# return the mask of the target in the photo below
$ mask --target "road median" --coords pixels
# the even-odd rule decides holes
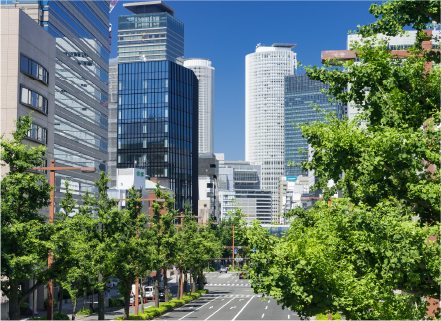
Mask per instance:
[[[152,320],[166,313],[171,312],[177,308],[181,307],[190,302],[201,297],[201,295],[208,293],[207,288],[202,290],[198,290],[196,293],[183,296],[183,298],[179,300],[178,299],[174,299],[168,302],[160,303],[159,308],[151,307],[144,309],[144,313],[139,313],[137,317],[135,314],[131,314],[126,320]],[[115,320],[123,320],[123,315],[114,319]]]

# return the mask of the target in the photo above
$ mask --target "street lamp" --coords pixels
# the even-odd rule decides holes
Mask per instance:
[[[51,167],[36,167],[31,170],[45,170],[50,171],[50,185],[52,188],[50,195],[51,203],[50,201],[49,223],[53,225],[54,217],[55,190],[55,171],[64,170],[80,170],[85,173],[92,173],[96,171],[96,167],[55,167],[55,160],[51,160]],[[48,280],[48,289],[47,294],[48,292],[47,305],[47,320],[53,320],[53,280]],[[53,256],[50,250],[49,252],[48,259],[48,268],[49,270],[53,262]]]

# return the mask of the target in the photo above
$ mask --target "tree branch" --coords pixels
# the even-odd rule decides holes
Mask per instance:
[[[33,291],[45,283],[46,282],[40,281],[37,282],[37,283],[25,292],[23,293],[23,297],[19,300],[18,305],[19,306],[26,300]]]

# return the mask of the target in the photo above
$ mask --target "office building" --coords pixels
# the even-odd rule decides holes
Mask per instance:
[[[240,161],[220,161],[218,181],[220,216],[221,219],[228,218],[230,214],[236,207],[240,207],[248,223],[256,219],[262,223],[271,223],[272,215],[272,194],[270,190],[265,190],[261,188],[261,164]],[[221,159],[223,159],[223,154],[221,154]]]
[[[71,180],[70,187],[74,192],[74,196],[81,204],[81,196],[85,191],[96,192],[94,181],[99,178],[98,171],[106,171],[108,156],[107,152],[108,100],[109,37],[109,1],[100,0],[90,1],[44,1],[32,0],[16,4],[55,38],[56,55],[55,64],[54,148],[53,156],[57,166],[93,167],[97,168],[97,173],[83,173],[79,171],[68,171],[56,172],[55,184],[56,190],[55,212],[60,210],[58,205],[63,195],[60,191],[64,189],[64,180]]]
[[[109,90],[108,117],[108,166],[107,170],[110,177],[112,179],[109,184],[109,187],[115,187],[117,178],[117,140],[118,106],[118,70],[117,61],[112,60],[109,69]]]
[[[46,162],[54,156],[54,122],[55,100],[55,64],[56,55],[55,38],[42,28],[30,17],[24,11],[13,6],[2,6],[1,11],[1,75],[1,134],[5,134],[3,138],[12,139],[12,134],[16,129],[15,121],[20,117],[32,113],[33,120],[31,129],[22,143],[31,146],[45,145],[47,153]],[[35,298],[35,308],[44,309],[45,290],[43,285],[34,292]],[[6,297],[0,291],[2,300],[1,319],[8,319],[9,306]],[[27,290],[34,285],[34,280],[26,280],[20,284],[23,290]],[[9,171],[8,167],[2,165],[1,170],[2,177]],[[34,306],[31,295],[26,301],[30,306]],[[41,212],[49,217],[49,208],[45,208]],[[48,181],[50,174],[46,173]]]
[[[200,154],[198,162],[198,182],[199,188],[198,211],[199,221],[207,222],[210,219],[218,220],[220,216],[219,214],[218,199],[218,182],[217,178],[219,175],[219,163],[214,154],[205,153],[207,154]]]
[[[285,125],[284,114],[284,92],[285,76],[293,75],[297,65],[296,54],[291,50],[297,45],[293,44],[274,44],[269,47],[258,44],[254,53],[246,55],[245,81],[245,160],[252,162],[260,162],[262,166],[262,188],[272,192],[272,214],[276,216],[278,209],[278,177],[284,175],[284,148],[284,129]]]
[[[342,113],[342,106],[338,104],[331,104],[328,100],[328,96],[320,91],[329,89],[329,86],[319,81],[312,80],[305,74],[298,74],[285,77],[285,124],[284,128],[285,142],[285,176],[290,177],[307,176],[308,172],[302,169],[300,163],[308,160],[308,148],[307,139],[302,137],[302,131],[292,125],[297,124],[316,121],[325,121],[324,116],[320,113],[314,110],[314,106],[318,106],[322,110],[328,112],[335,112],[337,115]],[[305,150],[301,154],[299,149]]]
[[[173,16],[175,11],[160,1],[128,3],[123,6],[136,14],[119,17],[118,68],[118,89],[117,168],[144,168],[147,178],[156,178],[161,184],[174,191],[177,209],[183,209],[188,202],[197,212],[198,196],[198,81],[193,71],[183,67],[183,24]],[[146,50],[153,50],[150,45],[159,41],[165,50],[163,54],[154,55],[150,53],[140,54],[143,59],[128,59],[129,56],[121,55],[135,44],[125,38],[129,34],[135,37],[142,30],[139,46]],[[182,48],[178,55],[174,54],[177,41]]]
[[[199,82],[199,137],[198,135],[199,143],[199,155],[207,153],[213,153],[214,143],[214,123],[213,119],[214,115],[214,69],[211,65],[211,61],[207,59],[200,59],[192,58],[190,59],[185,59],[184,63],[184,67],[193,70]]]
[[[168,60],[180,65],[184,64],[184,24],[174,17],[174,10],[161,1],[151,1],[147,2],[125,3],[122,6],[135,14],[133,15],[122,15],[118,17],[118,57],[120,63],[147,61],[155,61]]]

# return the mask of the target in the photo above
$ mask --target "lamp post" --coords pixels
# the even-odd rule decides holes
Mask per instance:
[[[232,226],[225,226],[222,228],[232,228],[233,230],[232,247],[232,254],[233,258],[232,265],[234,271],[234,258],[235,260],[234,255],[235,257],[234,252],[234,230],[235,226],[234,225]]]
[[[96,167],[55,167],[55,160],[51,160],[51,163],[50,167],[36,167],[31,169],[36,170],[45,170],[50,171],[50,185],[52,188],[50,195],[51,203],[50,201],[49,222],[52,225],[54,220],[55,186],[55,171],[64,170],[80,170],[85,173],[91,173],[96,171]],[[53,280],[48,280],[48,289],[47,294],[48,292],[47,303],[47,320],[53,320]],[[49,270],[53,262],[53,256],[50,250],[48,256],[48,268]]]

